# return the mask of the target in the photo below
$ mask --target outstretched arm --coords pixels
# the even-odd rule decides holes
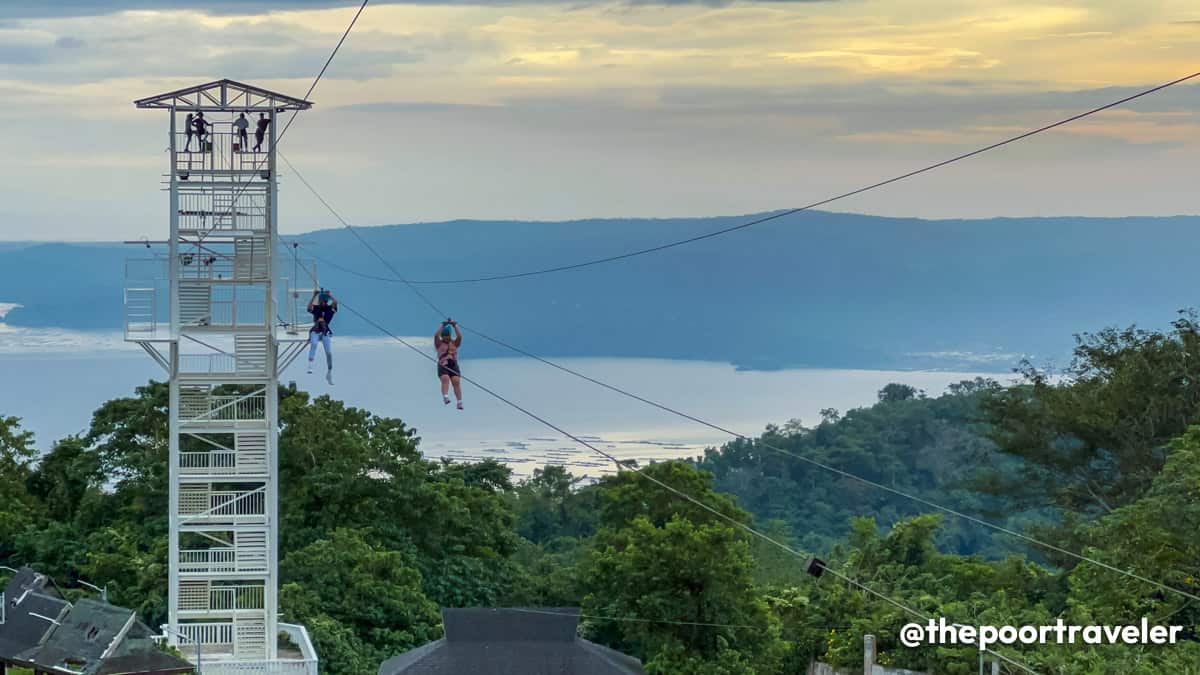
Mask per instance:
[[[309,301],[307,305],[307,311],[310,312],[313,310],[314,304],[319,292],[320,291],[314,290],[313,294]]]
[[[455,336],[455,346],[457,347],[461,346],[462,342],[462,334],[458,327],[456,322],[451,322],[450,324],[454,330]]]

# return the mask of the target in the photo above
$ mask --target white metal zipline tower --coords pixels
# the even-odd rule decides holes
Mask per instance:
[[[305,348],[297,330],[297,304],[308,297],[283,278],[276,247],[278,193],[275,144],[280,112],[309,109],[312,103],[227,79],[137,100],[136,107],[167,110],[170,118],[168,191],[170,200],[170,226],[166,255],[126,261],[125,339],[139,344],[168,372],[170,393],[169,432],[169,585],[168,640],[190,658],[199,643],[203,673],[317,673],[317,659],[304,627],[278,623],[278,375]]]

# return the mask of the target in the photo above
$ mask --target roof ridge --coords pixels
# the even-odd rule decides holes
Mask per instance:
[[[228,78],[215,80],[134,100],[134,105],[139,108],[149,108],[210,111],[264,111],[305,110],[314,104],[310,101]],[[219,92],[219,97],[214,96],[212,92]]]

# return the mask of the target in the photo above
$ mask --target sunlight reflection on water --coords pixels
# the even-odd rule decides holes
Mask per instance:
[[[368,338],[335,338],[335,387],[324,383],[323,357],[318,354],[316,374],[306,375],[303,356],[282,377],[317,396],[327,394],[382,415],[398,417],[417,429],[426,455],[461,460],[491,458],[507,462],[520,475],[548,463],[567,464],[576,475],[598,475],[612,470],[610,462],[467,385],[464,412],[443,404],[432,365],[389,342]],[[910,371],[826,370],[741,371],[726,363],[619,358],[561,358],[564,365],[745,434],[756,435],[769,423],[782,424],[793,418],[816,424],[820,408],[848,409],[873,404],[878,390],[889,382],[904,382],[936,396],[950,383],[974,377],[974,373]],[[135,346],[123,342],[118,334],[22,329],[0,325],[0,361],[10,386],[0,389],[0,414],[22,417],[26,428],[35,432],[39,449],[44,449],[55,439],[87,429],[92,412],[105,400],[132,394],[135,386],[166,374]],[[522,359],[462,359],[464,373],[619,458],[645,461],[701,455],[704,448],[730,440],[727,436],[621,396],[535,362]]]

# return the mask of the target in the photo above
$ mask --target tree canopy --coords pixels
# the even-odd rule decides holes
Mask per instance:
[[[372,674],[382,660],[441,636],[439,606],[581,606],[583,635],[641,658],[649,673],[707,675],[779,675],[804,671],[813,659],[848,668],[862,663],[862,635],[876,635],[880,663],[953,675],[978,672],[974,646],[902,647],[897,632],[917,612],[967,624],[1137,623],[1141,618],[1184,626],[1183,643],[1174,646],[1078,645],[1004,648],[1004,654],[1042,673],[1186,673],[1200,661],[1200,611],[1188,596],[1200,594],[1200,363],[1200,323],[1184,313],[1167,332],[1115,328],[1079,336],[1074,362],[1058,375],[1025,364],[1012,387],[981,379],[957,383],[936,397],[899,382],[884,386],[873,405],[843,412],[826,408],[815,427],[795,421],[769,427],[758,438],[733,441],[689,461],[660,462],[588,483],[553,465],[518,480],[499,462],[451,463],[421,455],[421,440],[405,422],[290,388],[280,388],[281,606],[285,620],[306,624],[331,675]],[[78,581],[106,584],[113,602],[135,608],[150,626],[165,621],[167,600],[167,389],[153,381],[124,397],[100,404],[86,433],[58,440],[40,453],[15,417],[0,418],[0,565],[33,565],[79,596]],[[1081,554],[1083,561],[930,509],[933,502]],[[820,555],[828,572],[817,579],[806,571],[807,552]]]

